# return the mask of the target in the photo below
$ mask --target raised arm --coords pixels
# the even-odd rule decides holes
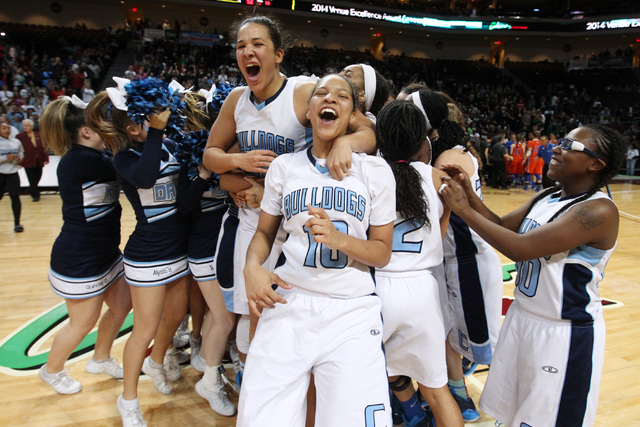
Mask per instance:
[[[441,192],[452,210],[457,214],[488,243],[506,256],[515,261],[525,261],[555,254],[586,244],[601,249],[610,249],[615,243],[617,235],[619,217],[617,209],[611,201],[604,199],[594,200],[581,203],[569,209],[564,215],[550,223],[543,225],[523,234],[491,221],[470,206],[466,201],[465,191],[459,184],[449,177],[444,177],[447,186]],[[519,209],[521,219],[524,214],[523,207]]]

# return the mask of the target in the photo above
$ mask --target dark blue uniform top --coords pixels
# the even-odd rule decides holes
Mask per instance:
[[[176,204],[178,181],[180,166],[173,155],[175,144],[172,140],[162,140],[163,131],[150,127],[145,144],[135,144],[131,149],[120,152],[114,157],[114,166],[123,190],[135,211],[137,224],[125,247],[124,255],[127,260],[142,262],[173,261],[185,256],[188,230],[186,217],[178,212]]]
[[[96,276],[106,272],[115,260],[119,257],[121,207],[118,199],[120,191],[110,154],[76,144],[60,161],[57,170],[60,195],[63,203],[62,208],[63,224],[61,232],[53,245],[51,257],[51,269],[59,275],[75,278],[87,278]]]

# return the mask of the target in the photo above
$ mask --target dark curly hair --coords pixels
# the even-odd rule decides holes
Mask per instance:
[[[424,116],[417,106],[410,102],[397,100],[391,102],[381,109],[377,117],[376,131],[377,147],[380,151],[381,156],[389,163],[396,179],[396,209],[402,218],[412,221],[418,226],[424,226],[431,227],[427,214],[429,208],[422,186],[422,178],[418,171],[408,163],[412,158],[422,147],[427,137],[426,122]]]

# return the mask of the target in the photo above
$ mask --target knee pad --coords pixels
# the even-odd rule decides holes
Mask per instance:
[[[399,392],[403,391],[408,388],[411,383],[411,379],[409,377],[405,376],[400,376],[398,379],[392,382],[389,382],[390,389],[395,392]]]
[[[250,341],[249,337],[250,335],[250,315],[242,315],[238,321],[236,332],[236,343],[238,350],[242,353],[247,354],[249,349]]]

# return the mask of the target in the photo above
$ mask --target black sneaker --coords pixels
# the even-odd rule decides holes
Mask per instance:
[[[19,225],[15,225],[14,230],[14,232],[23,232],[24,230],[24,229],[23,225],[17,224]]]
[[[464,422],[471,422],[475,421],[479,419],[479,414],[473,401],[470,397],[466,399],[463,398],[452,392],[452,395],[458,405],[462,415]]]

